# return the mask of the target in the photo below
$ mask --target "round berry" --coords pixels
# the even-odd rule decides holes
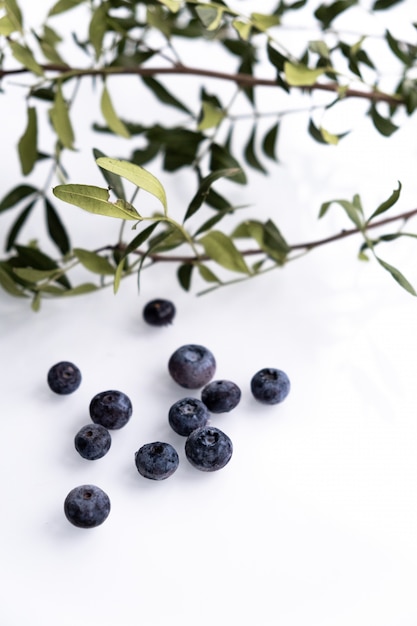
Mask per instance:
[[[138,471],[143,477],[154,480],[162,480],[167,478],[175,472],[179,464],[179,459],[178,454],[175,449],[171,444],[157,441],[143,445],[135,454],[135,464]]]
[[[205,404],[199,399],[191,397],[186,397],[175,402],[170,408],[168,416],[169,424],[176,433],[183,436],[187,436],[194,430],[199,427],[206,425],[209,418],[209,413]]]
[[[263,368],[254,375],[251,380],[251,391],[256,400],[262,403],[271,405],[282,402],[287,396],[290,390],[290,381],[286,373],[276,368]]]
[[[201,395],[202,402],[206,405],[210,412],[215,413],[221,413],[230,411],[237,406],[241,398],[241,390],[234,382],[227,380],[216,380],[208,383],[203,389]]]
[[[85,484],[74,488],[68,494],[64,502],[64,511],[67,518],[73,525],[82,528],[91,528],[96,527],[103,523],[109,515],[111,506],[109,497],[103,490],[94,485],[89,484]]]
[[[143,311],[143,319],[149,324],[155,326],[162,326],[171,324],[175,316],[176,312],[175,306],[171,301],[164,299],[154,299],[146,304]]]
[[[190,463],[197,469],[208,472],[218,470],[222,468],[230,461],[233,451],[233,447],[232,442],[228,436],[218,428],[208,426],[204,426],[193,431],[188,437],[185,444],[185,454]]]
[[[177,383],[183,387],[193,389],[202,387],[210,381],[214,375],[216,368],[216,362],[214,357],[210,350],[203,346],[194,344],[181,345],[171,356],[168,363],[168,369],[171,376]]]
[[[60,395],[66,395],[72,393],[80,386],[81,380],[81,373],[78,367],[72,363],[67,361],[63,361],[57,363],[49,369],[47,376],[47,381],[51,390]]]
[[[132,404],[128,396],[123,392],[115,390],[108,390],[96,394],[91,401],[89,408],[90,416],[93,422],[101,425],[108,429],[119,429],[126,425],[132,414]]]
[[[106,455],[110,448],[111,444],[111,436],[108,430],[100,424],[93,424],[83,426],[75,436],[74,443],[76,449],[82,457],[88,460],[96,460]]]

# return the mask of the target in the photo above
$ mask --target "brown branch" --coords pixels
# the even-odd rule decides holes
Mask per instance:
[[[242,87],[254,87],[259,86],[276,87],[280,84],[274,79],[259,78],[245,73],[229,73],[177,64],[172,67],[121,67],[91,68],[72,68],[65,65],[55,64],[45,64],[40,67],[46,72],[53,72],[61,75],[62,79],[80,76],[101,76],[134,75],[141,76],[170,75],[199,76],[233,82]],[[375,102],[385,102],[392,106],[399,106],[404,104],[404,98],[378,91],[363,91],[355,89],[343,88],[343,98],[352,98],[365,99]],[[341,88],[340,84],[335,83],[316,83],[312,85],[301,85],[296,88],[310,92],[318,90],[338,93]],[[0,70],[0,79],[8,76],[31,72],[26,68],[9,70]]]
[[[304,250],[308,251],[326,244],[360,233],[362,230],[356,227],[351,229],[345,229],[334,235],[314,241],[289,245],[289,252],[297,250]],[[195,263],[201,261],[208,261],[212,259],[207,255],[196,256],[155,254],[144,252],[138,249],[133,252],[140,256],[145,256],[154,262],[162,262]],[[397,215],[378,220],[367,225],[366,230],[380,227],[401,220],[405,222],[412,217],[417,215],[417,208]],[[265,253],[261,248],[241,250],[240,253],[244,256],[251,256]],[[115,246],[105,246],[95,251],[98,253],[107,250],[115,250],[123,252],[126,247],[119,244]]]

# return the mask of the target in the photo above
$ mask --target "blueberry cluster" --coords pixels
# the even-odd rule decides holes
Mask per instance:
[[[210,424],[210,414],[231,412],[240,403],[242,392],[238,385],[230,380],[213,380],[216,369],[216,361],[213,353],[204,346],[196,344],[187,344],[178,348],[169,358],[168,371],[172,379],[180,386],[188,390],[201,389],[200,399],[189,394],[173,403],[168,412],[168,422],[174,432],[186,438],[184,448],[186,458],[193,467],[203,472],[212,472],[221,469],[230,461],[233,451],[233,445],[230,437],[218,428]],[[109,431],[123,428],[131,418],[133,410],[130,398],[123,392],[116,390],[107,390],[96,394],[90,402],[89,411],[91,422],[80,429],[74,439],[75,450],[86,460],[97,460],[105,456],[110,449],[112,441]],[[68,494],[64,503],[64,511],[67,518],[73,525],[83,528],[91,528],[102,524],[110,513],[110,499],[104,491],[95,485],[85,484],[74,488]],[[179,455],[175,448],[168,442],[154,441],[141,446],[134,454],[135,467],[140,475],[151,480],[163,480],[171,476],[179,466]],[[290,382],[286,373],[275,368],[263,368],[254,374],[250,382],[252,396],[261,403],[270,405],[282,402],[290,392]],[[79,368],[71,362],[62,361],[50,368],[46,379],[51,390],[60,395],[73,393],[81,384],[81,374]],[[143,314],[145,321],[152,325],[161,326],[172,322],[175,312],[175,306],[167,300],[152,300],[145,308]]]

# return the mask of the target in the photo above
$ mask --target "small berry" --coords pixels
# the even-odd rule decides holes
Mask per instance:
[[[216,362],[212,353],[204,346],[193,344],[182,345],[171,356],[168,363],[168,369],[171,376],[177,383],[183,387],[193,389],[202,387],[210,381],[214,375],[216,368]]]
[[[154,299],[146,304],[143,311],[143,319],[149,324],[155,326],[162,326],[171,324],[175,316],[176,312],[175,306],[171,301],[164,299]]]
[[[96,527],[103,523],[109,515],[111,506],[109,497],[104,491],[95,485],[85,484],[74,488],[68,494],[64,502],[64,511],[67,518],[74,526],[81,528],[91,528]]]
[[[66,395],[72,393],[80,386],[81,380],[81,373],[78,367],[72,363],[67,361],[63,361],[57,363],[49,369],[47,376],[47,381],[51,390],[60,395]]]
[[[197,398],[187,397],[176,401],[171,407],[168,416],[169,424],[177,434],[184,436],[188,436],[192,431],[199,427],[206,425],[209,418],[209,413],[205,404]]]
[[[227,380],[216,380],[208,383],[203,389],[201,395],[202,402],[206,405],[210,412],[215,413],[221,413],[230,411],[237,406],[241,398],[241,390],[234,382]]]
[[[110,448],[111,444],[111,436],[108,430],[100,424],[90,424],[81,428],[74,438],[74,444],[76,449],[82,457],[88,460],[96,460],[106,455]]]
[[[143,445],[135,454],[135,464],[138,471],[145,478],[156,480],[162,480],[167,478],[175,472],[179,464],[179,459],[178,454],[172,445],[168,443],[158,442],[154,442]]]
[[[263,368],[254,375],[251,380],[251,391],[256,400],[262,403],[271,405],[282,402],[287,396],[290,390],[290,381],[286,373],[278,369],[272,368]]]
[[[197,469],[208,472],[218,470],[222,468],[230,461],[233,451],[232,443],[229,437],[223,432],[217,428],[209,426],[204,426],[193,431],[188,437],[185,444],[185,454],[190,463]]]
[[[101,425],[108,429],[120,429],[128,422],[132,414],[132,405],[128,396],[121,391],[113,390],[108,390],[96,394],[91,401],[89,408],[90,416],[93,422]]]

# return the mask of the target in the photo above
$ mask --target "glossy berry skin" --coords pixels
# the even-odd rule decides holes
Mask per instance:
[[[96,460],[101,458],[107,454],[111,446],[111,436],[108,430],[100,424],[93,423],[85,426],[79,430],[74,439],[74,444],[77,451],[82,457],[88,460]]]
[[[73,393],[80,386],[82,377],[79,368],[71,362],[65,361],[57,363],[49,369],[47,376],[47,381],[49,386],[52,391],[60,395],[65,395]]]
[[[171,476],[177,470],[179,463],[179,456],[175,449],[171,444],[157,441],[143,445],[135,454],[135,464],[138,471],[143,477],[154,480],[162,480]]]
[[[171,376],[177,383],[183,387],[191,389],[196,389],[202,387],[212,379],[216,370],[216,362],[214,357],[210,350],[203,346],[196,344],[186,344],[177,349],[171,356],[168,363],[168,369]]]
[[[123,392],[115,390],[108,390],[96,394],[91,401],[89,408],[90,416],[93,422],[101,425],[110,430],[123,428],[129,420],[132,414],[132,404],[129,397]]]
[[[155,326],[164,326],[172,323],[176,313],[175,305],[171,301],[164,299],[154,299],[146,304],[143,311],[143,319],[149,324]]]
[[[101,489],[95,485],[85,484],[74,488],[68,494],[64,502],[64,511],[67,518],[74,526],[81,528],[93,528],[102,524],[106,519],[110,513],[111,505],[108,495]]]
[[[224,467],[230,461],[233,451],[233,447],[232,442],[228,436],[219,429],[211,426],[204,426],[193,431],[188,437],[185,444],[185,453],[188,460],[196,469],[207,472],[216,471]]]
[[[195,429],[205,425],[209,418],[209,412],[205,404],[199,399],[191,397],[186,397],[175,402],[171,407],[169,411],[168,418],[169,424],[176,433],[183,436],[187,436]]]
[[[216,380],[208,383],[203,389],[201,393],[201,397],[202,401],[212,413],[218,413],[229,412],[237,406],[241,398],[241,390],[234,382],[227,380]]]
[[[274,368],[263,368],[254,375],[251,380],[251,391],[256,400],[262,403],[270,405],[276,404],[281,402],[288,396],[290,389],[290,381],[286,373],[281,370]]]

